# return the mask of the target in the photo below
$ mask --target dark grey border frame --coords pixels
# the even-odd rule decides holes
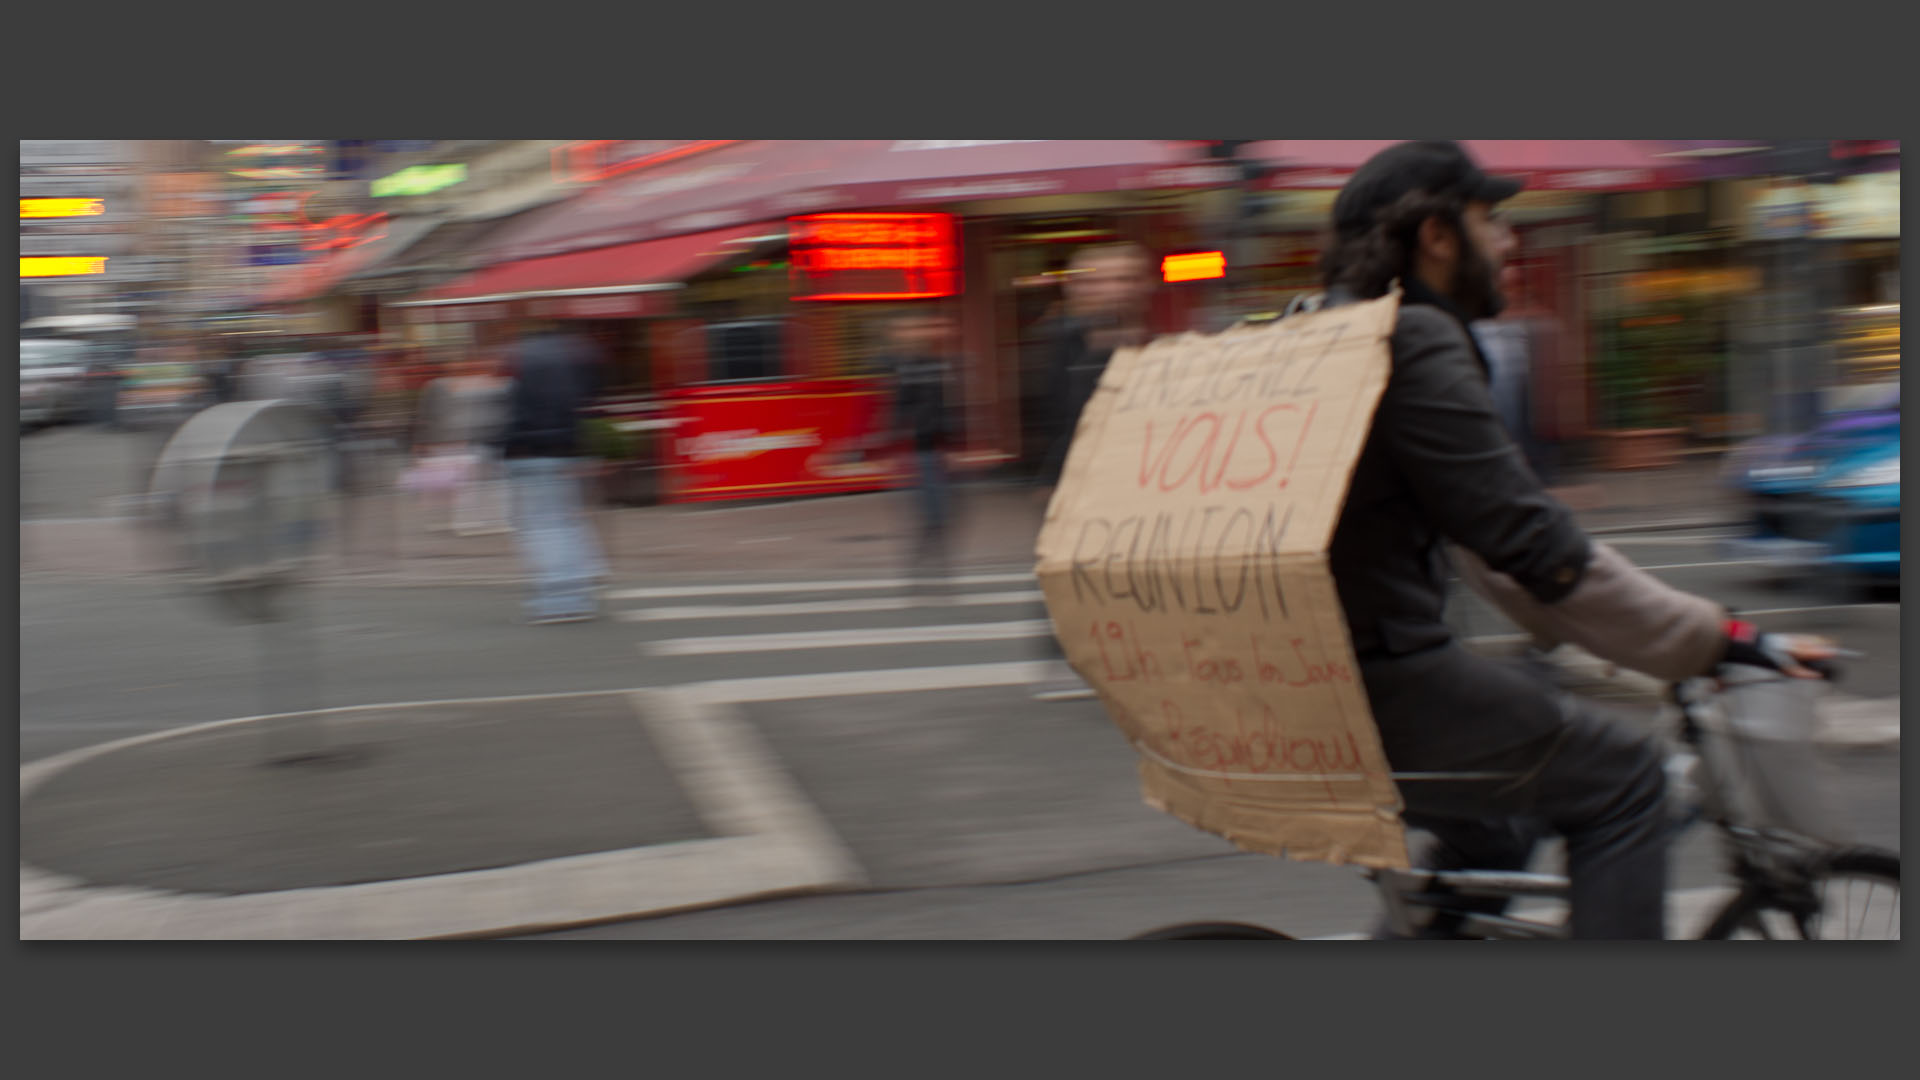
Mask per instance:
[[[1232,135],[1333,137],[1804,134],[1899,136],[1910,61],[1883,7],[1681,9],[1534,5],[1485,9],[1297,6],[870,9],[866,18],[814,8],[726,6],[700,26],[686,10],[431,6],[403,30],[403,8],[224,9],[203,14],[168,8],[49,9],[14,22],[15,87],[38,105],[8,110],[23,135],[197,136],[260,133],[590,134],[625,129],[799,137],[853,134]],[[1083,1075],[1116,1063],[1159,1075],[1328,1068],[1375,1076],[1390,1068],[1486,1065],[1615,1073],[1676,1069],[1676,1046],[1705,1050],[1691,1067],[1725,1073],[1751,1060],[1783,1072],[1870,1066],[1907,1020],[1897,950],[1747,950],[1736,956],[1687,955],[1682,947],[1544,948],[1310,946],[1285,952],[1093,946],[694,946],[530,956],[485,944],[442,944],[430,955],[388,947],[39,945],[18,947],[12,1029],[28,1050],[22,1064],[72,1076],[112,1075],[112,1066],[201,1073],[217,1058],[250,1075],[319,1071],[454,1073],[481,1062],[523,1075],[665,1068],[683,1076],[844,1066],[857,1055],[897,1075],[941,1071]]]

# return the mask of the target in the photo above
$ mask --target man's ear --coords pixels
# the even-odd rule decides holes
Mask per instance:
[[[1438,216],[1429,216],[1420,225],[1417,236],[1420,253],[1437,262],[1449,263],[1458,257],[1460,239],[1456,231]]]

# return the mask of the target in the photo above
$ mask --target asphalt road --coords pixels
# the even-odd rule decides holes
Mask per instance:
[[[327,586],[310,591],[310,617],[289,644],[312,665],[268,663],[261,628],[234,624],[203,600],[161,580],[73,583],[27,577],[21,582],[21,760],[222,718],[294,709],[749,680],[800,696],[745,706],[744,715],[866,870],[869,891],[750,904],[564,932],[554,936],[598,938],[1063,938],[1124,936],[1159,924],[1203,918],[1245,918],[1309,936],[1348,933],[1370,918],[1376,901],[1352,871],[1242,854],[1140,804],[1130,755],[1094,702],[1036,703],[1006,669],[1034,659],[1043,616],[1032,581],[1019,567],[978,568],[931,595],[894,584],[887,565],[775,577],[744,572],[621,583],[610,592],[608,620],[534,629],[519,622],[519,591],[506,586]],[[1610,537],[1627,556],[1676,586],[1717,599],[1769,628],[1829,633],[1868,657],[1851,666],[1843,690],[1866,699],[1893,699],[1900,693],[1898,593],[1850,594],[1812,583],[1779,587],[1755,566],[1724,560],[1718,534],[1695,532]],[[165,433],[58,428],[22,439],[22,516],[28,519],[114,516]],[[1899,756],[1882,748],[1827,755],[1851,825],[1863,842],[1899,846]],[[1696,832],[1675,852],[1674,887],[1695,899],[1719,882],[1719,856],[1708,835]],[[1513,629],[1472,597],[1462,595],[1452,616],[1464,636],[1501,635]],[[915,691],[920,668],[938,668],[953,687]]]
[[[1007,680],[932,692],[877,692],[894,671],[931,667],[990,672],[1034,657],[1038,597],[1017,568],[971,570],[943,597],[929,598],[880,582],[891,570],[776,580],[729,576],[622,583],[600,623],[534,628],[518,623],[518,591],[502,587],[327,587],[314,590],[310,640],[320,688],[310,703],[262,687],[259,629],[232,625],[199,599],[158,583],[21,583],[21,749],[23,761],[140,733],[284,708],[503,696],[716,681],[820,676],[799,700],[759,702],[744,713],[868,873],[870,891],[758,903],[570,931],[556,936],[606,938],[698,937],[1063,938],[1123,936],[1158,924],[1201,918],[1246,918],[1310,936],[1348,933],[1372,916],[1374,899],[1354,872],[1243,854],[1139,804],[1129,755],[1094,702],[1038,703]],[[1849,672],[1847,691],[1875,699],[1899,695],[1897,598],[1845,603],[1816,589],[1772,589],[1748,566],[1721,562],[1713,535],[1623,537],[1620,549],[1673,584],[1717,598],[1773,627],[1825,631],[1869,655]],[[1880,750],[1829,754],[1853,829],[1862,841],[1898,847],[1898,754]],[[1696,833],[1675,852],[1674,888],[1694,892],[1719,884],[1719,858],[1708,834]],[[1469,601],[1455,615],[1470,636],[1508,632],[1499,617]]]
[[[25,435],[20,439],[20,515],[22,520],[77,519],[121,516],[125,511],[124,498],[144,489],[148,472],[173,428],[160,426],[118,432],[94,425],[61,425]]]

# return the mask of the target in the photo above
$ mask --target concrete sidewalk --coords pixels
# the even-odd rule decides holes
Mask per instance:
[[[703,504],[597,509],[592,515],[616,579],[641,580],[678,574],[750,570],[769,574],[900,567],[914,526],[911,496],[903,491],[742,504]],[[516,582],[523,573],[512,535],[457,536],[430,528],[423,511],[405,496],[383,492],[343,503],[345,519],[325,562],[323,575],[337,580],[387,583]],[[1727,526],[1740,518],[1738,499],[1717,481],[1718,457],[1699,457],[1669,469],[1638,473],[1597,472],[1577,475],[1556,491],[1585,527],[1596,532]],[[124,576],[166,571],[173,559],[162,537],[127,517],[22,522],[22,573],[68,576]],[[978,481],[957,488],[956,565],[1007,567],[1030,565],[1040,509],[1030,488]]]

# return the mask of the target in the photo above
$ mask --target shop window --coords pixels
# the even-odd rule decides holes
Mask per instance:
[[[713,382],[727,382],[776,379],[783,374],[783,322],[772,319],[752,319],[708,324],[707,331],[708,376]]]

